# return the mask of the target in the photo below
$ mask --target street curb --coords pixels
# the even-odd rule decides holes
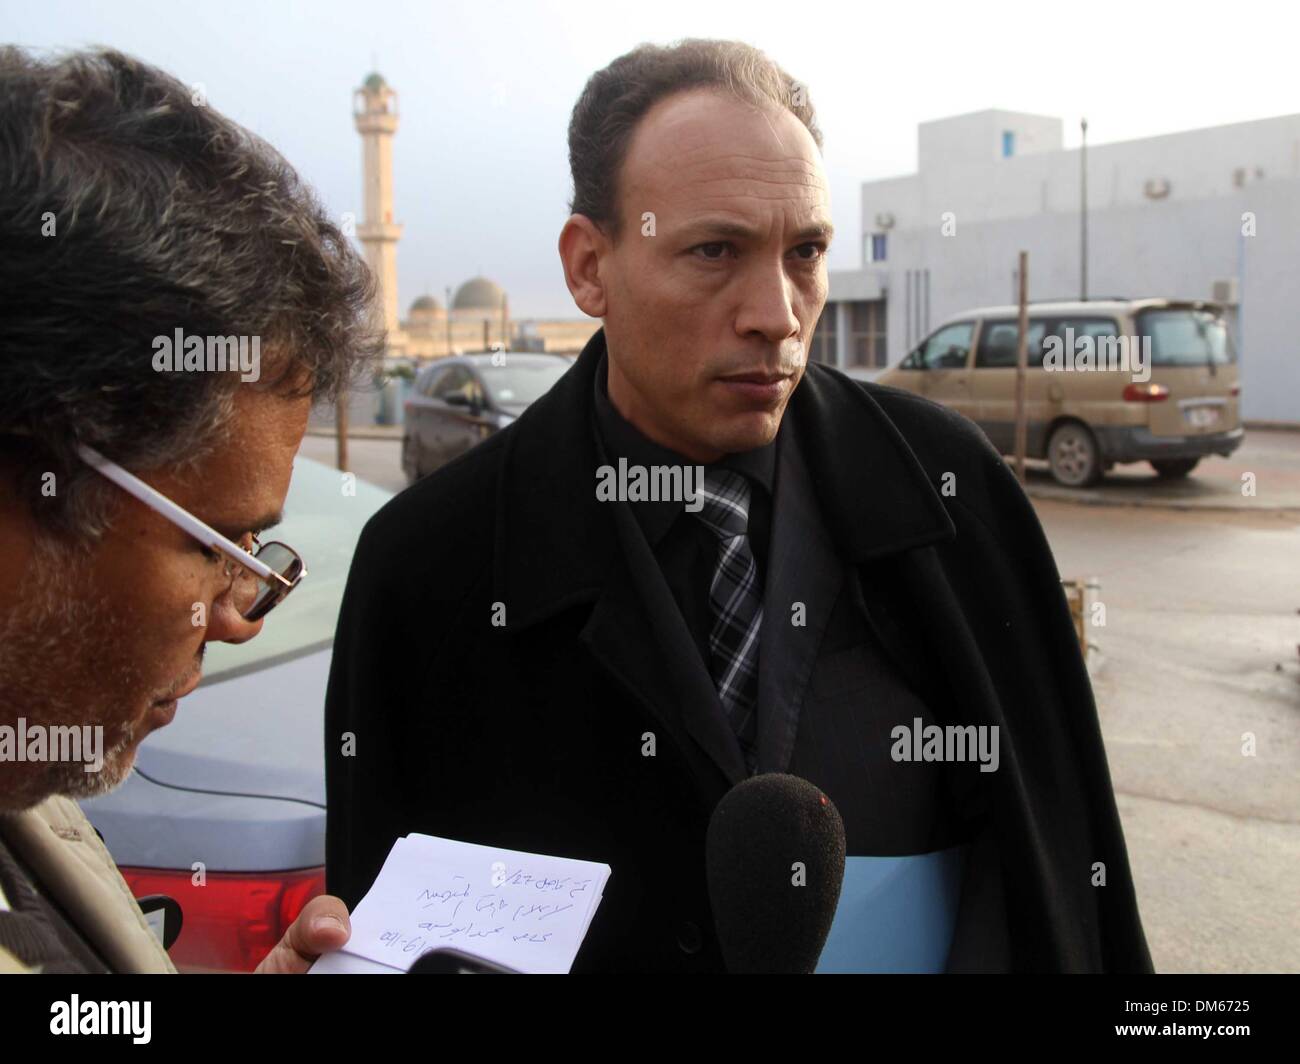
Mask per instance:
[[[349,439],[401,439],[404,431],[402,426],[373,426],[350,427],[347,434]],[[307,436],[335,438],[337,434],[336,430],[331,427],[309,425],[306,431]]]
[[[1105,507],[1120,507],[1228,513],[1300,512],[1300,503],[1279,505],[1241,504],[1228,505],[1221,503],[1184,500],[1114,498],[1095,491],[1078,491],[1068,488],[1043,485],[1027,485],[1024,490],[1029,497],[1053,501],[1061,501],[1081,505]]]

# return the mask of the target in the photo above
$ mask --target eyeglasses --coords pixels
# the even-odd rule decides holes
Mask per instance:
[[[138,478],[89,446],[78,445],[77,451],[86,463],[160,515],[210,548],[221,552],[226,558],[226,575],[232,578],[231,589],[236,607],[242,618],[253,622],[263,617],[289,594],[307,574],[306,566],[297,552],[285,544],[277,541],[262,544],[253,536],[254,551],[250,552],[206,524]]]

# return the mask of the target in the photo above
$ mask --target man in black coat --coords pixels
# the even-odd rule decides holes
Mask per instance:
[[[411,831],[610,864],[612,874],[573,971],[724,971],[705,879],[705,836],[712,810],[731,787],[755,773],[788,772],[809,779],[839,807],[850,859],[960,853],[960,887],[952,902],[946,971],[1150,971],[1091,691],[1050,550],[1017,480],[972,422],[901,390],[857,383],[804,357],[826,298],[825,252],[831,233],[819,135],[806,92],[761,53],[731,42],[688,41],[667,49],[642,46],[592,77],[575,110],[569,136],[576,197],[559,242],[568,285],[581,309],[604,322],[570,371],[514,424],[394,499],[369,524],[358,546],[340,619],[326,708],[328,888],[355,907],[396,838]],[[980,756],[922,744],[922,736],[959,733],[993,741]],[[634,470],[678,472],[677,493],[637,492]]]

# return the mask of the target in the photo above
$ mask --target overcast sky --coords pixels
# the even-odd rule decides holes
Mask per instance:
[[[661,0],[645,4],[580,0],[441,0],[437,2],[236,0],[217,4],[0,0],[0,41],[44,48],[106,44],[135,54],[206,90],[209,102],[275,144],[315,187],[333,212],[360,211],[360,140],[351,123],[351,93],[375,65],[399,94],[402,124],[395,141],[396,220],[406,226],[398,251],[401,306],[427,291],[443,301],[445,289],[481,272],[507,288],[513,316],[579,316],[564,285],[555,247],[570,190],[565,138],[570,111],[588,75],[638,43],[694,36],[740,38],[765,50],[809,88],[824,136],[837,237],[829,262],[832,269],[860,266],[859,182],[915,171],[917,122],[991,107],[1063,117],[1067,147],[1077,146],[1079,116],[1087,116],[1092,144],[1300,112],[1300,89],[1292,27],[1278,22],[1279,2],[977,3]]]

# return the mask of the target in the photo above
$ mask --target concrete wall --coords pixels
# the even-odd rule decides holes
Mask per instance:
[[[1209,299],[1213,281],[1241,276],[1243,412],[1247,419],[1300,421],[1300,114],[1090,148],[1088,154],[1090,296],[1160,296]],[[930,147],[921,156],[930,163],[919,174],[863,184],[863,234],[875,231],[878,212],[894,215],[887,262],[845,272],[865,275],[888,292],[890,364],[907,354],[906,288],[908,271],[929,269],[930,326],[974,306],[1014,302],[1017,253],[1028,250],[1030,299],[1077,298],[1080,290],[1079,151],[1052,150],[990,160],[986,148],[999,150],[1005,111],[923,125]],[[833,277],[832,292],[854,290],[867,282]],[[1242,236],[1242,215],[1253,212],[1256,236]],[[1147,196],[1148,181],[1169,187],[1164,199]],[[941,233],[945,212],[950,212],[956,233]],[[950,156],[935,156],[939,143],[947,144]],[[940,139],[930,126],[946,126]]]

